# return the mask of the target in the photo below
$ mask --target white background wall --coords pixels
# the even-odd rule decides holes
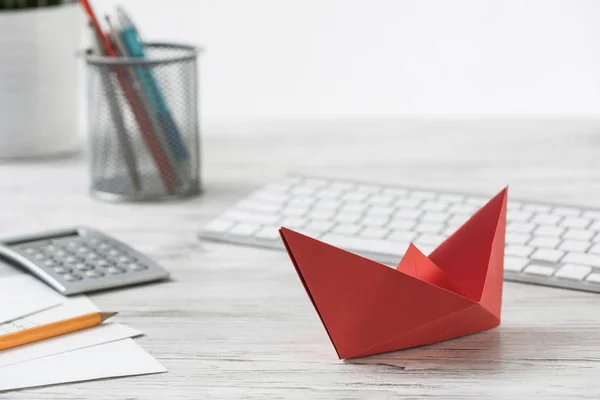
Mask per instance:
[[[590,0],[225,0],[119,0],[130,10],[146,39],[174,39],[197,43],[207,48],[201,62],[202,115],[205,123],[233,122],[276,117],[315,118],[334,116],[534,116],[592,116],[600,114],[600,2]],[[97,10],[105,10],[118,1],[95,0]]]

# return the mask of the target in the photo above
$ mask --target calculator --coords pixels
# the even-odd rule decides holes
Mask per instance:
[[[81,227],[72,229],[51,232],[10,239],[0,240],[0,259],[7,262],[24,268],[64,295],[72,295],[166,279],[170,274],[152,260],[123,243],[109,236],[92,229]]]

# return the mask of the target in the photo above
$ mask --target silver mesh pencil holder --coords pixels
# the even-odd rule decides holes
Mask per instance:
[[[146,43],[146,58],[113,58],[95,55],[89,51],[85,55],[89,101],[89,150],[91,174],[91,192],[94,197],[114,201],[132,201],[161,200],[197,194],[200,190],[200,147],[198,113],[198,82],[197,61],[199,49],[192,46],[162,43]]]

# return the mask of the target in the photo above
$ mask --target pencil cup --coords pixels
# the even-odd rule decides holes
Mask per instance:
[[[93,196],[104,200],[127,201],[161,200],[193,195],[200,192],[200,146],[198,112],[198,84],[197,61],[199,49],[191,46],[160,43],[145,44],[146,58],[112,58],[86,53],[87,87],[89,101],[88,112],[90,149],[91,191]]]

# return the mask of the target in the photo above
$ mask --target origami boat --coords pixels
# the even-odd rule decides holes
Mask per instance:
[[[281,237],[300,279],[318,314],[340,359],[347,359],[430,344],[494,328],[500,324],[501,314],[507,195],[505,188],[477,212],[427,257],[412,243],[395,269],[327,244],[284,227],[280,229]]]

